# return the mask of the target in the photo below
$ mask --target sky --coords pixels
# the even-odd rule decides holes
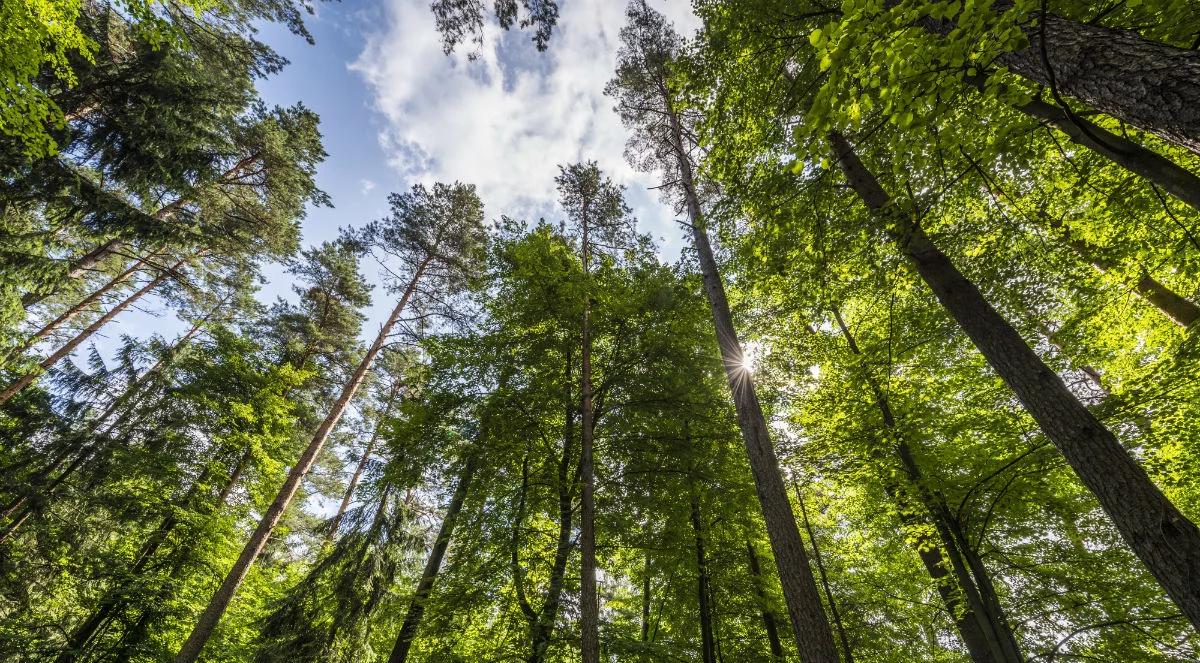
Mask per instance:
[[[626,196],[642,231],[654,236],[664,261],[678,258],[684,237],[671,209],[658,201],[655,176],[636,172],[623,159],[627,134],[603,90],[613,71],[625,6],[624,0],[559,0],[560,16],[548,50],[539,54],[526,31],[505,32],[490,23],[475,60],[468,59],[468,48],[446,56],[426,0],[348,0],[319,3],[306,23],[316,42],[312,45],[276,25],[263,25],[259,37],[291,61],[283,71],[257,84],[267,104],[287,106],[300,102],[319,114],[327,157],[318,169],[317,183],[332,199],[333,207],[310,208],[303,222],[303,247],[336,238],[340,228],[360,226],[387,214],[387,193],[405,191],[417,183],[461,181],[476,184],[490,220],[503,215],[532,221],[561,219],[554,183],[558,165],[593,159],[611,179],[626,186]],[[122,334],[143,337],[154,332],[169,338],[181,332],[184,324],[160,312],[156,301],[120,317],[95,341],[105,355],[115,349]],[[700,27],[687,0],[649,0],[652,7],[666,14],[685,35]],[[282,265],[265,265],[262,301],[291,296],[291,279]],[[392,305],[378,286],[362,335],[372,338]],[[368,280],[377,280],[378,272],[368,262],[362,266]]]

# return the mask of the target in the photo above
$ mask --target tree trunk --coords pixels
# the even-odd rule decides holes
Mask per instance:
[[[4,361],[15,358],[40,341],[48,337],[61,326],[77,316],[117,286],[126,281],[142,268],[148,258],[144,257],[139,259],[124,271],[110,280],[104,285],[74,305],[67,309],[55,319],[49,322],[19,345],[6,353]]]
[[[693,239],[714,321],[715,330],[755,483],[756,491],[762,510],[799,651],[804,652],[807,663],[838,663],[837,649],[819,594],[786,492],[779,464],[757,396],[752,376],[744,367],[744,355],[735,329],[721,278],[704,227],[704,218],[694,185],[691,164],[684,147],[681,128],[665,87],[662,93],[671,127],[672,145],[680,172]]]
[[[269,537],[296,493],[327,439],[339,421],[386,342],[387,338],[413,294],[421,276],[431,260],[427,255],[417,268],[403,295],[332,407],[302,455],[291,469],[278,494],[263,516],[232,568],[198,619],[196,625],[176,656],[175,663],[192,663],[197,660],[203,648],[251,567],[265,546]]]
[[[813,557],[819,573],[820,580],[838,636],[842,651],[844,663],[853,663],[853,654],[843,622],[829,582],[823,560],[814,531],[810,523],[802,496],[797,484],[793,483],[793,487],[801,513],[803,524],[813,549]]]
[[[474,451],[466,461],[427,562],[414,594],[394,647],[389,658],[389,663],[402,663],[406,661],[409,650],[417,634],[428,598],[433,588],[445,554],[464,503],[478,462],[477,454]]]
[[[1035,98],[1027,103],[1013,106],[1016,110],[1040,120],[1065,134],[1071,141],[1087,148],[1129,171],[1138,175],[1195,209],[1200,211],[1200,177],[1165,157],[1142,145],[1105,129],[1076,114],[1069,115],[1060,107]],[[983,79],[969,80],[974,84],[981,84]]]
[[[964,562],[960,550],[973,550],[966,538],[954,535],[962,529],[941,498],[926,489],[921,471],[906,440],[899,429],[887,395],[872,375],[866,374],[866,379],[880,412],[884,427],[890,433],[907,479],[925,507],[940,541],[929,534],[914,512],[903,503],[904,491],[897,481],[889,475],[885,476],[885,492],[898,503],[901,523],[918,533],[913,547],[922,561],[973,660],[977,663],[1021,663],[1025,660],[998,599],[991,608],[983,599],[975,578]],[[830,306],[830,310],[852,354],[859,357],[864,356],[837,306]],[[991,584],[985,568],[981,567],[982,579]],[[950,568],[946,566],[943,549],[950,560]],[[951,584],[958,586],[961,593],[955,592]]]
[[[558,469],[559,517],[559,528],[554,559],[552,564],[545,602],[530,623],[531,635],[531,651],[526,663],[542,663],[551,642],[563,590],[566,568],[572,546],[573,512],[572,502],[575,482],[570,478],[571,452],[575,415],[574,400],[571,395],[572,355],[568,341],[565,357],[565,406],[563,450]]]
[[[594,422],[591,356],[592,345],[590,311],[591,304],[590,279],[590,251],[588,214],[585,208],[582,217],[582,259],[585,283],[582,325],[581,380],[581,441],[580,474],[581,503],[580,508],[581,570],[581,596],[580,600],[581,624],[581,659],[583,663],[599,663],[600,652],[599,635],[599,610],[596,581],[594,498],[593,429]]]
[[[366,464],[372,453],[380,432],[380,423],[378,420],[348,485],[336,514],[330,523],[327,540],[332,541],[336,535],[339,524],[352,499]],[[401,383],[397,380],[390,391],[380,418],[386,417],[390,411],[399,389]]]
[[[1052,14],[1033,12],[1023,29],[1031,45],[1023,50],[1001,55],[997,61],[1025,78],[1077,99],[1090,107],[1200,154],[1200,52],[1146,40],[1136,32],[1081,23]],[[997,0],[993,5],[995,12],[1012,9],[1013,0]]]
[[[645,550],[642,584],[640,635],[639,641],[645,645],[649,643],[651,639],[650,628],[651,606],[652,595],[651,594],[652,588],[650,568],[650,554],[649,549]],[[645,660],[649,652],[643,652],[641,659]]]
[[[180,261],[169,269],[161,272],[155,278],[114,307],[41,362],[39,366],[40,370],[25,374],[12,383],[0,393],[0,404],[4,403],[35,381],[39,374],[70,354],[84,342],[119,314],[141,298],[156,288],[184,263]]]
[[[712,611],[709,601],[711,594],[707,560],[704,543],[704,532],[700,509],[700,498],[692,479],[689,475],[690,501],[689,514],[694,536],[694,543],[697,566],[697,592],[701,633],[701,660],[705,663],[716,663],[716,657],[714,641]]]
[[[1131,283],[1140,296],[1181,327],[1188,327],[1200,319],[1200,307],[1153,278],[1144,267],[1140,267],[1138,278]],[[1060,221],[1051,218],[1050,226],[1061,233],[1069,246],[1085,260],[1101,272],[1107,272],[1120,267],[1116,262],[1103,256],[1097,248],[1082,240],[1073,237]]]
[[[852,187],[891,234],[939,300],[1013,392],[1099,502],[1126,541],[1194,626],[1200,630],[1200,531],[1163,494],[1111,432],[1070,392],[1060,378],[1050,370],[1024,341],[1016,330],[988,303],[974,283],[969,282],[905,212],[893,204],[872,173],[861,163],[850,144],[838,133],[829,136],[836,157]]]
[[[776,618],[768,604],[768,600],[764,587],[760,563],[756,552],[753,543],[747,540],[746,545],[751,575],[756,597],[759,604],[771,654],[772,660],[777,661],[782,661],[784,657],[784,651],[778,633]]]

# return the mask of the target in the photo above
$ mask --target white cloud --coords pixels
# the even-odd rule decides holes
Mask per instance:
[[[462,52],[445,57],[426,0],[387,0],[387,25],[369,37],[364,51],[352,66],[367,82],[377,111],[387,120],[381,139],[391,165],[405,181],[423,182],[459,180],[476,184],[491,216],[503,214],[529,219],[558,217],[553,179],[560,164],[594,158],[613,179],[630,187],[629,199],[647,232],[667,238],[667,256],[678,254],[679,230],[671,223],[672,215],[646,188],[658,184],[649,176],[634,172],[622,158],[626,133],[603,90],[614,69],[619,31],[624,22],[624,3],[616,0],[572,0],[561,3],[561,14],[548,52],[537,54],[525,32],[503,33],[491,25],[479,58],[471,63]],[[698,24],[686,1],[676,0],[667,4],[655,3],[686,31]]]
[[[376,188],[376,183],[369,179],[364,178],[360,180],[361,191],[363,195],[366,195]]]

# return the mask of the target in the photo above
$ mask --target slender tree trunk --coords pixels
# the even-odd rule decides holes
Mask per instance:
[[[712,610],[709,602],[711,593],[707,559],[704,542],[704,530],[700,510],[700,497],[691,477],[689,475],[690,501],[689,514],[694,536],[694,543],[697,567],[697,592],[701,633],[702,652],[701,660],[705,663],[716,663],[716,657],[714,640]]]
[[[678,165],[695,248],[703,276],[704,287],[710,303],[718,345],[720,349],[762,510],[799,651],[806,653],[806,663],[837,663],[838,655],[828,618],[825,613],[787,495],[778,461],[750,373],[744,369],[744,355],[735,329],[721,278],[704,227],[704,218],[694,184],[691,163],[685,149],[680,125],[667,90],[663,87],[661,91],[670,124],[672,145]]]
[[[4,361],[15,358],[40,341],[48,337],[65,323],[73,319],[116,287],[130,278],[141,269],[149,258],[143,257],[134,262],[131,266],[76,304],[66,310],[56,318],[49,322],[19,345],[10,350],[4,357]]]
[[[1030,44],[1028,48],[999,56],[998,61],[1014,72],[1036,83],[1050,87],[1063,95],[1073,97],[1095,109],[1200,154],[1200,52],[1147,40],[1136,32],[1082,23],[1051,14],[1034,11],[1023,28]],[[996,0],[993,10],[1003,11],[1013,8],[1013,0]]]
[[[1151,276],[1144,267],[1139,267],[1139,275],[1131,283],[1140,296],[1177,324],[1185,328],[1200,320],[1200,306],[1175,292]],[[1051,218],[1050,226],[1062,234],[1068,245],[1085,260],[1101,272],[1107,272],[1120,267],[1116,262],[1103,256],[1098,249],[1087,242],[1073,237],[1060,221]]]
[[[571,537],[573,526],[573,499],[574,485],[570,473],[574,423],[576,415],[573,398],[571,394],[572,356],[568,342],[565,358],[565,408],[563,449],[558,468],[559,528],[554,559],[552,563],[546,598],[535,619],[531,620],[531,651],[526,663],[542,663],[551,642],[562,594],[567,564],[572,546]]]
[[[581,442],[580,473],[581,503],[580,507],[581,571],[581,658],[583,663],[599,663],[600,652],[599,633],[599,610],[596,580],[594,497],[593,431],[594,421],[591,357],[592,344],[591,329],[590,252],[588,214],[585,208],[582,220],[582,257],[584,276],[586,283],[583,308],[581,365]]]
[[[390,656],[389,663],[404,663],[417,634],[427,601],[431,593],[470,487],[471,482],[477,466],[477,457],[474,452],[465,463],[426,565],[410,603],[409,608]]]
[[[380,432],[382,419],[388,415],[399,390],[400,382],[397,380],[390,391],[383,410],[376,424],[348,485],[336,514],[330,524],[326,539],[332,541],[336,535],[340,522],[351,502],[355,491],[359,483],[366,464],[372,453]]]
[[[907,479],[923,504],[941,542],[930,535],[913,510],[906,508],[904,490],[894,478],[885,478],[885,492],[898,503],[902,524],[918,533],[913,545],[935,586],[973,660],[977,663],[1021,663],[1025,660],[998,599],[992,608],[984,602],[974,576],[964,562],[960,549],[971,550],[969,541],[953,533],[962,529],[942,498],[926,489],[921,471],[906,440],[899,429],[887,395],[869,372],[865,377],[880,412],[884,426],[892,438]],[[830,310],[852,354],[860,358],[863,354],[837,306],[831,306]],[[986,569],[981,570],[989,584]],[[945,565],[946,557],[950,559],[950,566]]]
[[[756,598],[759,604],[771,654],[772,660],[777,661],[782,661],[784,657],[784,651],[778,633],[776,618],[769,606],[767,596],[765,591],[760,562],[752,542],[747,540],[746,545],[751,575]]]
[[[652,591],[652,586],[650,568],[650,554],[649,549],[645,550],[643,573],[641,587],[642,591],[640,633],[639,641],[644,644],[648,644],[651,640],[650,633],[650,626]],[[645,660],[649,652],[644,652],[640,658]]]
[[[22,376],[0,392],[0,404],[4,403],[35,381],[41,371],[48,369],[67,356],[105,325],[142,297],[155,289],[184,263],[180,260],[171,268],[162,272],[148,283],[111,309],[40,363],[38,371],[33,371]]]
[[[302,455],[292,467],[279,493],[263,515],[257,527],[221,585],[199,617],[195,626],[175,658],[175,663],[192,663],[197,660],[203,648],[268,539],[297,491],[327,439],[341,418],[386,342],[387,338],[413,294],[424,271],[432,258],[427,256],[418,266],[402,297],[381,329],[372,345],[347,383]]]
[[[844,663],[853,663],[853,654],[844,625],[831,588],[823,560],[815,534],[808,517],[802,495],[797,484],[793,483],[793,487],[801,513],[803,525],[813,548],[813,558],[818,569],[820,581],[826,597],[832,619],[837,632],[842,651]]]
[[[850,144],[836,132],[829,137],[835,154],[849,182],[885,228],[893,234],[899,246],[940,301],[1020,401],[1100,503],[1126,541],[1194,626],[1200,630],[1200,531],[1163,494],[1111,432],[1071,393],[1059,377],[1049,369],[1024,341],[1018,332],[988,303],[974,283],[967,279],[900,207],[894,206],[872,173],[861,163]]]

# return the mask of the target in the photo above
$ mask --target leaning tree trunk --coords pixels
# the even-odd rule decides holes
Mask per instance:
[[[821,582],[843,653],[843,663],[853,663],[853,654],[844,625],[831,588],[815,532],[809,520],[802,495],[797,484],[793,483],[793,487],[801,513],[803,525],[813,548],[813,558],[816,564]]]
[[[1021,663],[1025,660],[999,601],[990,604],[984,601],[979,585],[985,581],[991,587],[990,577],[981,564],[974,574],[963,560],[964,554],[960,550],[971,551],[969,541],[955,535],[961,528],[941,497],[926,489],[921,471],[906,440],[899,429],[887,395],[874,377],[866,373],[866,379],[880,413],[884,428],[890,433],[907,479],[925,508],[941,542],[928,532],[928,523],[920,522],[915,512],[904,507],[904,489],[890,473],[885,475],[885,492],[898,503],[902,523],[916,533],[913,546],[932,580],[972,659],[977,663]],[[830,306],[830,311],[852,354],[860,358],[863,354],[837,306]],[[981,574],[978,584],[974,576]],[[950,566],[945,565],[949,556]],[[954,591],[956,585],[961,593]]]
[[[413,596],[393,649],[387,663],[405,663],[411,646],[415,639],[424,613],[426,603],[432,591],[446,551],[449,544],[469,490],[478,462],[476,452],[472,452],[465,463],[423,572]]]
[[[423,273],[432,259],[427,255],[419,265],[398,303],[380,330],[375,340],[344,387],[341,393],[300,458],[292,467],[281,489],[260,520],[258,525],[228,574],[199,617],[191,633],[174,659],[176,663],[192,663],[197,660],[203,648],[274,529],[299,488],[302,481],[315,461],[326,440],[336,426],[386,342],[387,338],[413,294]]]
[[[772,661],[782,661],[784,657],[784,651],[778,633],[776,618],[769,606],[767,596],[765,591],[759,559],[752,542],[747,540],[746,545],[753,586],[756,598],[759,604],[761,615],[768,640]]]
[[[348,485],[338,509],[329,526],[329,530],[326,539],[332,541],[336,535],[340,522],[353,498],[354,493],[361,479],[362,474],[377,441],[382,427],[380,422],[376,422],[376,424]],[[390,391],[380,418],[386,417],[390,411],[399,389],[401,383],[397,380]]]
[[[772,550],[774,554],[798,649],[806,655],[806,663],[838,663],[837,648],[796,523],[777,458],[751,375],[744,367],[744,356],[732,318],[721,278],[704,226],[704,218],[694,184],[691,162],[684,148],[681,125],[664,86],[660,91],[670,124],[672,147],[679,171],[695,247],[713,317],[716,335],[747,453]]]
[[[1064,95],[1072,97],[1097,110],[1200,154],[1200,52],[1147,40],[1136,32],[1082,23],[1049,13],[1044,16],[1035,11],[1029,17],[1023,29],[1031,45],[1022,50],[1001,55],[997,60],[1015,73]],[[1013,0],[996,0],[993,10],[1004,11],[1012,8]]]
[[[12,383],[0,393],[0,404],[5,403],[22,390],[34,382],[41,373],[69,355],[84,342],[114,318],[142,297],[155,289],[182,265],[184,261],[179,261],[169,269],[161,271],[155,278],[107,312],[40,363],[39,370],[26,373]]]
[[[1156,279],[1143,267],[1139,267],[1138,277],[1131,279],[1131,284],[1137,293],[1146,301],[1177,324],[1185,328],[1200,320],[1200,306],[1182,296]],[[1099,250],[1087,242],[1072,236],[1069,230],[1059,221],[1051,218],[1050,223],[1052,228],[1060,232],[1068,245],[1081,257],[1102,273],[1121,268],[1118,263],[1103,256]]]
[[[1024,341],[1018,332],[988,303],[975,284],[968,280],[910,217],[907,212],[894,205],[873,174],[862,163],[843,136],[832,132],[829,138],[835,155],[851,186],[890,233],[945,309],[949,312],[1061,453],[1113,522],[1119,532],[1191,623],[1200,630],[1200,530],[1171,503],[1111,432],[1073,395],[1063,382]]]
[[[9,359],[17,357],[26,350],[49,336],[63,325],[73,319],[112,290],[129,279],[147,263],[148,257],[143,257],[136,261],[121,273],[111,279],[105,284],[77,303],[71,306],[53,320],[47,323],[40,329],[8,352],[0,362],[0,366]]]

